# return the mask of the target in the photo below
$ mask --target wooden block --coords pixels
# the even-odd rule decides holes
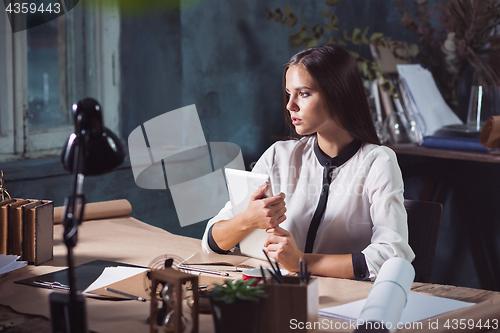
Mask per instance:
[[[267,296],[265,300],[259,332],[265,333],[278,332],[287,332],[292,331],[291,326],[291,320],[304,323],[309,322],[313,323],[318,321],[319,298],[318,293],[318,279],[314,278],[310,280],[308,285],[300,285],[299,277],[291,276],[285,276],[285,284],[267,283],[265,287]],[[313,332],[316,330],[302,330],[304,332]],[[292,330],[296,332],[301,330]]]
[[[53,258],[53,241],[54,207],[53,201],[38,201],[35,203],[23,206],[24,231],[23,252],[23,259],[27,261],[30,264],[39,265],[45,263]]]
[[[8,217],[9,224],[8,243],[8,254],[17,255],[22,256],[22,244],[23,230],[22,213],[21,206],[31,202],[28,200],[20,200],[6,206]]]
[[[16,201],[15,199],[8,199],[0,202],[0,254],[7,254],[8,252],[8,233],[9,229],[7,204],[10,204]]]
[[[25,260],[32,264],[39,265],[53,258],[53,230],[54,208],[53,201],[25,199],[12,199],[0,202],[0,254],[9,254],[21,256],[20,260]]]

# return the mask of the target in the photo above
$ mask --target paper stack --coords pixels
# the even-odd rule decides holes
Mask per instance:
[[[0,276],[1,276],[9,272],[23,267],[27,265],[27,261],[16,261],[21,257],[16,255],[12,255],[0,254]]]

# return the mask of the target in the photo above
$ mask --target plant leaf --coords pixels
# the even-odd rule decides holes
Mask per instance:
[[[223,301],[228,304],[234,303],[236,299],[235,297],[230,294],[226,294],[222,300]]]
[[[244,281],[244,285],[248,290],[248,288],[252,288],[252,285],[257,282],[257,279],[253,278],[250,279],[245,282]]]
[[[291,10],[290,12],[290,7],[287,5],[285,5],[285,12],[284,17],[287,18],[290,16]]]
[[[352,57],[357,60],[359,57],[360,59],[360,55],[357,53],[353,51],[347,51],[352,55],[350,56],[354,56]]]
[[[289,27],[294,27],[298,20],[298,18],[294,13],[290,13],[290,17],[285,20],[285,24]]]
[[[344,46],[348,44],[342,39],[334,37],[329,37],[326,43],[327,44],[342,45]]]
[[[233,290],[234,290],[236,286],[231,282],[233,281],[227,280],[225,282],[226,286],[227,284],[228,289]]]
[[[370,38],[370,43],[375,44],[379,43],[383,38],[383,33],[377,32],[373,32]]]
[[[326,0],[325,3],[326,5],[330,6],[334,6],[340,3],[341,0]]]
[[[352,36],[352,43],[356,45],[362,44],[363,40],[362,36],[361,29],[357,28],[354,28]]]
[[[334,16],[335,18],[335,14],[333,12],[325,11],[327,10],[322,10],[320,11],[323,16],[331,20],[332,20]]]
[[[311,28],[311,34],[312,38],[316,40],[320,40],[323,36],[324,30],[318,23]]]
[[[360,66],[362,73],[366,76],[368,76],[368,67],[366,62],[362,61],[358,61],[358,66]]]
[[[312,47],[314,47],[318,45],[318,40],[314,39],[309,39],[309,41],[307,41],[305,46],[309,48]]]
[[[272,12],[267,8],[266,7],[267,18],[268,20],[273,18],[274,15],[273,12]]]
[[[367,26],[363,32],[362,35],[362,43],[367,44],[369,44],[369,42],[366,36],[369,30],[369,26]]]
[[[252,286],[256,281],[256,279],[250,279],[246,281],[238,280],[234,283],[230,280],[226,280],[224,284],[220,285],[216,284],[215,286],[208,294],[211,298],[218,301],[222,301],[228,304],[234,303],[236,300],[249,301],[258,301],[259,298],[262,298],[267,296],[262,286]]]
[[[343,32],[343,36],[345,40],[350,41],[351,41],[351,37],[350,39],[348,30],[344,30]]]
[[[280,9],[278,9],[280,8],[276,9],[274,13],[274,17],[276,22],[281,22],[283,15]]]

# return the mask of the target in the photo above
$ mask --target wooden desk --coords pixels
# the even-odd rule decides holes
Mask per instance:
[[[185,258],[201,250],[200,240],[171,234],[163,230],[148,225],[132,218],[120,218],[107,220],[84,222],[79,229],[79,243],[75,249],[76,263],[80,264],[98,259],[112,260],[141,265],[148,265],[153,259],[166,254],[179,256]],[[14,281],[58,270],[65,268],[65,258],[66,250],[62,242],[62,226],[56,224],[55,233],[54,260],[38,267],[28,266],[0,277],[0,286],[0,325],[8,326],[12,321],[19,332],[50,332],[49,313],[49,298],[50,290],[15,284]],[[148,332],[149,328],[146,322],[149,312],[148,302],[128,301],[111,301],[86,298],[86,306],[89,329],[94,332]],[[341,279],[319,278],[320,308],[337,305],[367,297],[372,283]],[[455,287],[415,283],[412,290],[466,301],[481,302],[499,296],[497,292]],[[200,332],[214,333],[211,315],[200,315]],[[24,313],[30,315],[21,315],[17,313]]]
[[[17,333],[30,333],[34,332],[41,333],[52,333],[50,319],[37,315],[24,314],[16,312],[7,306],[0,305],[0,333],[7,329]],[[451,298],[463,301],[480,303],[487,300],[496,295],[500,295],[496,292],[467,288],[450,286],[419,283],[414,283],[412,287],[412,291],[425,293],[437,296]],[[213,327],[210,316],[201,314],[200,317],[200,332],[213,332]],[[145,324],[145,328],[142,332],[148,332],[148,328]],[[500,329],[488,331],[491,332],[500,332]]]
[[[498,203],[493,198],[489,198],[480,190],[498,182],[498,168],[496,164],[500,164],[500,155],[496,154],[428,148],[414,145],[396,145],[388,146],[397,153],[400,160],[405,156],[423,156],[427,162],[416,165],[410,165],[402,166],[403,176],[421,175],[424,180],[424,184],[418,200],[435,201],[445,204],[449,189],[453,189],[459,219],[464,231],[480,284],[483,289],[500,291],[500,261],[496,245],[495,223],[494,212]]]

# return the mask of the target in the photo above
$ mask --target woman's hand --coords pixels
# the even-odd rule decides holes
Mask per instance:
[[[265,245],[264,245],[269,256],[270,257],[276,260],[286,269],[290,271],[299,271],[299,260],[304,254],[299,250],[291,233],[280,227],[278,226],[267,230],[268,234]]]
[[[252,230],[255,229],[266,229],[273,228],[286,220],[285,211],[286,213],[285,200],[285,194],[283,193],[272,197],[266,198],[265,195],[267,189],[270,185],[267,183],[259,187],[252,195],[247,209],[243,212],[243,219],[246,223],[247,227]]]

